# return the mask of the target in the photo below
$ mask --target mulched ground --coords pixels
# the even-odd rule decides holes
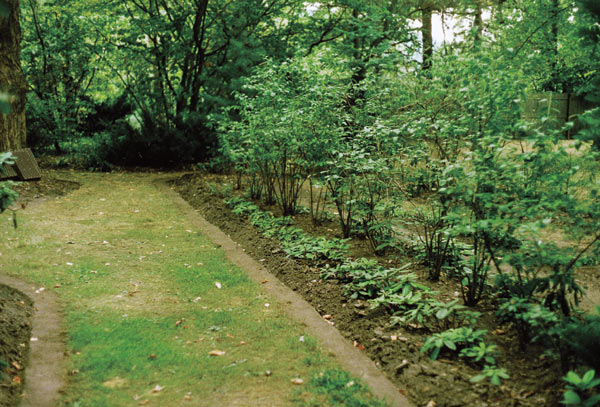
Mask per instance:
[[[19,193],[18,202],[26,204],[37,199],[41,199],[50,197],[61,196],[79,188],[79,184],[75,182],[64,179],[66,177],[61,177],[60,173],[42,170],[42,178],[38,180],[19,182],[13,187]]]
[[[559,406],[562,373],[557,362],[541,355],[541,350],[530,346],[525,353],[520,350],[510,327],[498,325],[493,314],[493,306],[485,301],[474,309],[482,313],[478,327],[489,331],[488,341],[497,344],[502,351],[497,359],[498,365],[508,370],[511,377],[500,386],[494,386],[487,383],[470,384],[469,379],[478,373],[478,369],[450,355],[443,355],[434,362],[419,350],[429,334],[417,328],[388,326],[390,315],[383,309],[371,310],[363,303],[344,298],[342,285],[330,280],[322,281],[320,270],[312,264],[289,259],[275,240],[265,238],[244,218],[232,214],[215,187],[230,182],[227,177],[202,174],[188,174],[173,181],[174,188],[210,222],[219,227],[288,286],[302,295],[323,315],[329,314],[339,331],[359,348],[364,350],[398,387],[416,406],[443,407],[471,406],[476,407],[499,406]],[[420,282],[441,293],[440,299],[447,301],[458,297],[458,286],[452,280],[433,283],[426,280],[423,269],[414,264],[415,270],[420,272]],[[335,236],[338,228],[335,223],[314,228],[308,215],[299,215],[294,218],[295,224],[314,236],[324,235]],[[416,261],[405,254],[378,259],[393,267]],[[357,257],[368,255],[369,251],[365,241],[352,240],[352,256]]]
[[[30,337],[32,328],[31,321],[33,314],[33,303],[28,297],[13,288],[0,284],[0,407],[9,407],[17,405],[19,401],[19,397],[22,392],[24,381],[23,373],[29,350]]]

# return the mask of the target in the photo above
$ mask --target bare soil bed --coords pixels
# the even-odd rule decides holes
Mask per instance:
[[[17,406],[23,387],[23,373],[28,354],[32,326],[31,321],[33,314],[33,302],[22,293],[6,285],[0,284],[0,407]]]
[[[489,330],[486,341],[498,345],[501,351],[497,361],[498,365],[508,370],[510,378],[497,387],[488,382],[472,383],[468,380],[479,373],[480,369],[444,352],[435,362],[420,350],[429,333],[417,327],[389,326],[390,315],[383,309],[370,310],[367,304],[344,297],[342,285],[333,280],[323,280],[319,269],[313,264],[288,258],[276,240],[266,238],[243,217],[234,215],[224,202],[223,197],[213,186],[233,182],[225,176],[198,174],[189,174],[174,180],[172,184],[179,193],[209,221],[223,230],[246,251],[286,284],[306,298],[321,315],[327,315],[343,335],[368,355],[415,405],[434,407],[473,406],[558,406],[563,386],[560,365],[556,360],[542,355],[543,350],[530,346],[524,351],[520,351],[517,339],[510,326],[499,325],[494,315],[494,304],[484,300],[475,310],[482,313],[477,328]],[[379,258],[380,261],[391,266],[399,266],[410,263],[419,276],[420,282],[439,292],[441,300],[448,301],[459,297],[459,288],[455,281],[446,279],[434,284],[425,278],[425,269],[408,253]],[[308,215],[294,216],[294,224],[314,236],[337,237],[337,224],[333,223],[315,228]],[[366,242],[359,239],[353,239],[351,253],[352,257],[366,257],[371,256]],[[276,212],[275,208],[263,208]]]
[[[38,180],[21,182],[17,183],[14,189],[19,193],[18,202],[21,203],[26,204],[34,200],[57,196],[61,196],[79,188],[79,184],[75,182],[67,180],[60,176],[60,174],[52,171],[46,171],[42,170],[42,178]]]

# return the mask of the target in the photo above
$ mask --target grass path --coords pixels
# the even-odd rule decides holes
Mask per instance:
[[[6,237],[0,240],[0,272],[30,281],[58,294],[65,310],[71,376],[60,405],[77,407],[154,406],[249,406],[334,405],[330,397],[335,387],[349,405],[363,406],[376,405],[359,385],[345,385],[350,381],[302,330],[284,315],[281,307],[238,269],[226,261],[224,254],[205,237],[193,229],[189,222],[153,184],[151,174],[74,174],[74,179],[83,185],[70,195],[35,204],[19,214],[19,229],[11,230],[9,214],[0,217],[0,232]],[[292,384],[294,378],[303,379],[304,385]],[[220,356],[209,356],[212,351],[225,352]]]

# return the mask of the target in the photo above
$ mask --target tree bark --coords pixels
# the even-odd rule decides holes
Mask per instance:
[[[483,14],[482,5],[479,0],[475,2],[474,22],[473,27],[474,45],[477,50],[480,48],[483,29]]]
[[[422,26],[421,30],[422,36],[422,69],[425,71],[429,70],[432,66],[433,50],[432,23],[432,10],[429,6],[425,6],[422,10]]]
[[[27,87],[25,77],[21,68],[21,34],[19,22],[19,0],[4,0],[10,10],[8,17],[0,17],[0,92],[11,94],[11,110],[8,115],[0,114],[0,152],[12,150],[25,147],[26,143],[25,106]]]

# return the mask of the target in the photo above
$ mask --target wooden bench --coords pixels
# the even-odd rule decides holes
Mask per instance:
[[[29,148],[22,149],[11,151],[15,163],[11,165],[5,165],[3,168],[3,172],[0,173],[0,180],[15,179],[23,181],[41,179],[41,173],[38,164]]]

